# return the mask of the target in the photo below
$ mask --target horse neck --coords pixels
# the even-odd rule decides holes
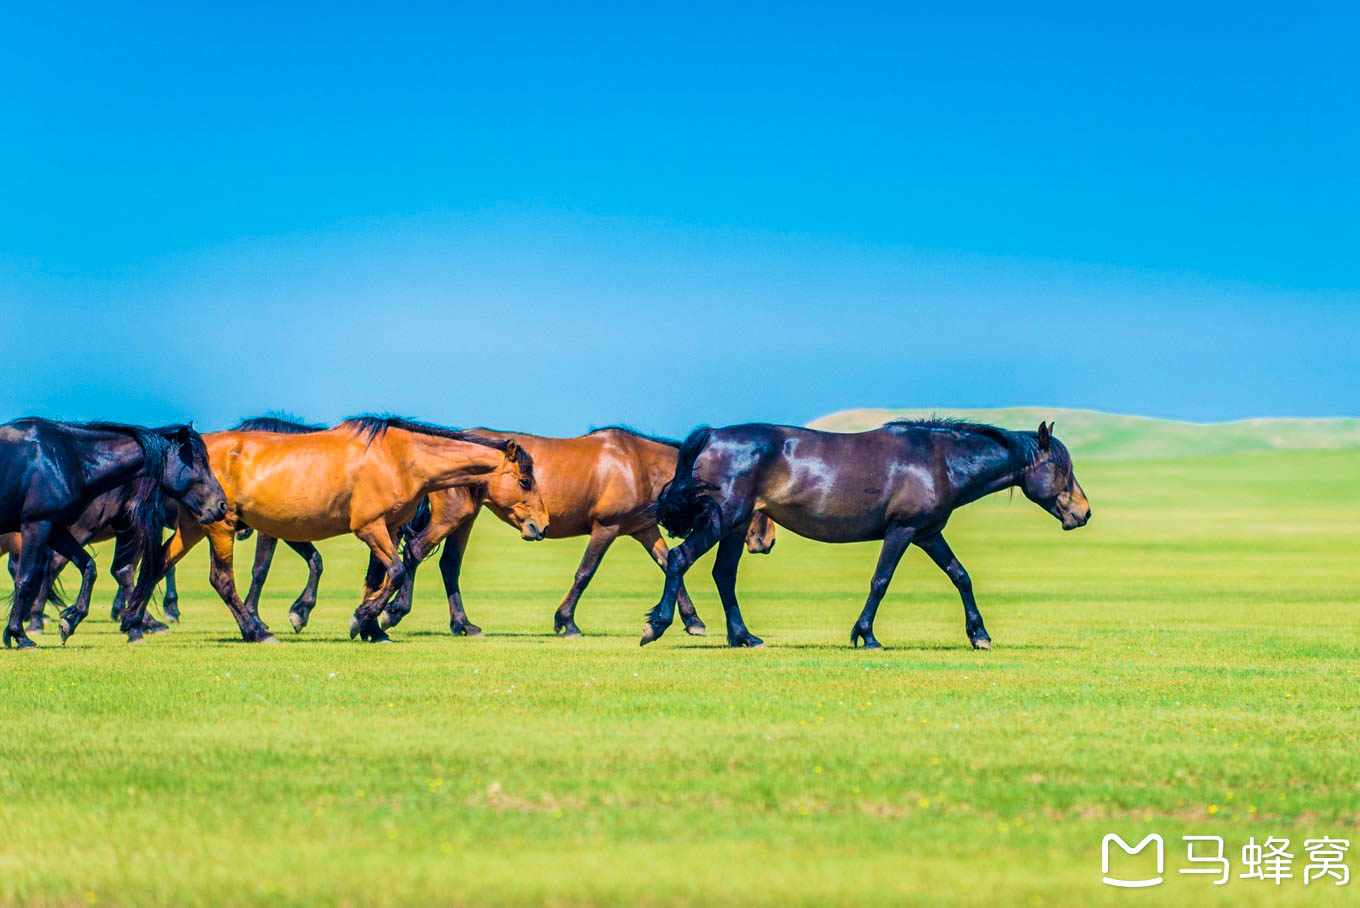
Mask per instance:
[[[505,454],[499,449],[475,443],[416,433],[408,432],[413,456],[409,461],[409,468],[426,492],[462,485],[470,485],[483,480],[503,462]]]
[[[950,468],[959,497],[958,506],[962,506],[990,494],[1016,485],[1020,482],[1024,469],[1010,449],[999,440],[987,436],[969,440],[965,447],[968,456],[961,458],[961,463]]]
[[[84,485],[89,494],[98,495],[110,490],[139,475],[145,467],[145,456],[139,444],[133,437],[121,434],[90,431],[75,438],[75,446],[81,453],[80,463]]]

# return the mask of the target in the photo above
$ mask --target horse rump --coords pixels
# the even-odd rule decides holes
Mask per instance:
[[[692,432],[680,446],[674,478],[664,485],[654,506],[656,520],[672,537],[687,537],[695,528],[717,505],[710,494],[714,487],[709,483],[694,477],[692,473],[694,462],[707,444],[712,430],[708,427],[700,427]]]

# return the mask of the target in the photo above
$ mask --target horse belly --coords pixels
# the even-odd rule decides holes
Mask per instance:
[[[780,528],[785,528],[799,535],[818,541],[835,543],[873,540],[883,538],[885,523],[881,509],[864,509],[857,511],[826,510],[819,508],[810,508],[788,503],[761,503],[757,507],[771,517]]]
[[[350,533],[349,497],[348,490],[326,490],[304,481],[285,487],[273,484],[266,488],[252,488],[235,503],[243,523],[260,532],[283,540],[296,542],[315,541]]]

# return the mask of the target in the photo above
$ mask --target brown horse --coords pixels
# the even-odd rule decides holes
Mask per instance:
[[[312,542],[352,532],[366,543],[385,570],[382,582],[368,591],[354,614],[350,634],[378,643],[388,639],[375,618],[402,579],[405,570],[392,534],[412,517],[424,496],[459,486],[495,487],[497,499],[511,501],[511,518],[526,540],[542,539],[549,520],[536,487],[533,457],[514,442],[392,417],[358,417],[329,430],[300,435],[236,430],[204,435],[210,464],[227,494],[227,518],[204,528],[182,520],[166,551],[166,564],[173,564],[206,534],[211,548],[210,582],[231,610],[247,642],[271,642],[275,639],[254,609],[247,608],[237,594],[233,574],[233,549],[238,529],[247,526],[284,541]]]
[[[477,428],[477,434],[518,445],[533,456],[539,489],[548,514],[547,537],[560,538],[588,535],[590,539],[573,582],[554,615],[554,630],[571,637],[582,634],[573,619],[577,603],[610,545],[621,535],[633,536],[664,571],[668,550],[658,531],[652,504],[675,472],[679,442],[639,434],[625,427],[606,427],[575,438],[555,438]],[[396,625],[412,608],[412,584],[416,565],[446,538],[450,539],[439,561],[449,603],[451,632],[476,636],[482,631],[466,617],[458,581],[462,560],[479,508],[483,504],[503,521],[518,527],[513,501],[494,486],[452,489],[430,496],[429,522],[410,536],[405,552],[406,580],[379,620],[386,626]],[[750,520],[746,546],[753,553],[767,553],[774,544],[774,524],[759,511]],[[688,633],[702,635],[706,629],[682,586],[677,603]],[[374,582],[382,565],[370,561],[370,582]]]

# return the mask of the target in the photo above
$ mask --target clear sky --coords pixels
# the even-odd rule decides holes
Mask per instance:
[[[192,417],[205,430],[275,407],[322,421],[365,410],[564,434],[615,421],[677,435],[697,422],[802,421],[842,407],[1055,404],[1203,420],[1269,415],[1360,415],[1360,15],[1353,4],[704,4],[590,6],[246,3],[11,4],[0,39],[0,412],[161,422]]]

